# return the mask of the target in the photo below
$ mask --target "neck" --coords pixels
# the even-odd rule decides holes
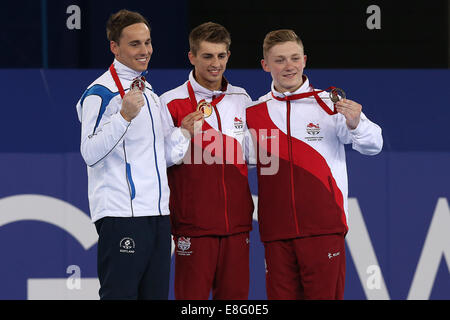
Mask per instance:
[[[296,91],[304,84],[305,80],[304,76],[302,76],[301,82],[296,87],[292,88],[284,88],[275,84],[274,83],[274,88],[277,92],[282,93],[288,92],[292,93]]]
[[[122,61],[118,58],[117,57],[115,58],[117,62],[118,62],[129,69],[131,70],[129,71],[133,71],[137,73],[141,73],[144,71],[138,70],[137,70],[128,65]]]
[[[222,89],[222,78],[220,81],[214,82],[210,82],[200,78],[195,75],[195,70],[193,74],[193,75],[198,84],[199,84],[203,87],[212,91],[218,91]]]

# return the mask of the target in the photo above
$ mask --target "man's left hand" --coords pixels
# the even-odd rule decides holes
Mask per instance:
[[[362,105],[354,101],[347,99],[341,99],[335,104],[336,110],[339,113],[343,115],[346,119],[346,123],[349,129],[352,130],[356,129],[359,123],[362,109]]]

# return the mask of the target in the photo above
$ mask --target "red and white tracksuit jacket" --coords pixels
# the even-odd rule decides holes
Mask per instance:
[[[261,237],[262,241],[269,241],[309,236],[347,232],[347,202],[348,186],[344,144],[352,143],[353,149],[365,155],[375,155],[381,151],[383,142],[380,127],[371,121],[362,113],[357,129],[349,130],[344,116],[334,112],[334,107],[326,92],[304,97],[314,90],[310,85],[308,79],[304,76],[304,83],[296,92],[282,94],[276,91],[273,86],[271,91],[259,99],[257,104],[247,108],[247,125],[253,136],[258,150],[257,160],[258,176],[258,218]],[[278,162],[276,172],[271,171],[264,173],[268,166],[266,156],[272,161]]]
[[[244,89],[230,85],[224,78],[222,91],[212,91],[203,87],[195,81],[192,71],[189,76],[189,81],[178,87],[165,93],[160,97],[161,103],[167,105],[175,126],[179,127],[184,117],[195,110],[198,103],[204,100],[214,105],[211,116],[206,118],[200,132],[192,138],[190,147],[185,156],[182,163],[168,168],[168,178],[170,190],[170,199],[169,206],[171,214],[172,232],[175,236],[186,236],[191,237],[211,235],[228,235],[250,231],[252,226],[252,213],[254,208],[248,183],[247,166],[245,160],[245,140],[249,138],[245,133],[245,107],[251,103],[251,99]],[[192,89],[190,98],[189,83]]]

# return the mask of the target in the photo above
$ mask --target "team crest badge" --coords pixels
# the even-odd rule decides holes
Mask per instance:
[[[234,127],[237,129],[242,129],[243,127],[243,122],[241,118],[235,117],[234,120]]]
[[[306,126],[306,130],[309,135],[318,135],[316,134],[320,133],[320,128],[319,124],[310,123]]]
[[[133,239],[128,237],[126,237],[121,240],[119,245],[121,254],[122,253],[128,253],[132,254],[135,253],[135,243]]]
[[[309,141],[310,142],[316,141],[320,141],[323,139],[323,135],[319,135],[321,130],[319,123],[317,123],[311,122],[306,125],[306,130],[307,136],[305,136],[305,140]]]
[[[180,256],[190,256],[192,253],[193,252],[189,250],[191,246],[191,239],[188,237],[179,237],[177,240],[177,249],[178,247],[177,254]]]
[[[178,240],[178,245],[177,245],[180,250],[185,251],[189,249],[191,244],[190,239],[189,237],[185,238],[186,237],[180,237]]]

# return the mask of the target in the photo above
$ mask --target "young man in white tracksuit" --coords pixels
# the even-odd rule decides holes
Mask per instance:
[[[270,72],[273,80],[270,92],[260,98],[257,104],[247,108],[247,124],[257,146],[258,196],[258,218],[261,238],[265,247],[267,295],[269,299],[343,299],[345,278],[345,235],[347,231],[347,176],[344,144],[351,143],[354,150],[366,155],[375,155],[381,151],[383,142],[380,127],[368,119],[362,112],[362,105],[346,98],[333,103],[326,92],[314,89],[303,72],[306,62],[302,42],[292,30],[277,30],[267,34],[264,40],[262,67],[266,72]],[[278,170],[265,173],[265,166],[260,155],[278,160]]]
[[[168,299],[170,252],[169,190],[165,167],[181,159],[189,146],[189,140],[180,129],[175,129],[170,123],[168,110],[161,105],[158,97],[144,77],[153,49],[151,43],[149,23],[139,13],[122,10],[110,16],[107,25],[107,33],[110,46],[115,58],[109,69],[89,86],[80,99],[77,105],[78,116],[81,123],[81,153],[88,169],[88,192],[91,217],[99,233],[98,250],[98,271],[101,299]],[[193,130],[183,123],[182,127]]]

